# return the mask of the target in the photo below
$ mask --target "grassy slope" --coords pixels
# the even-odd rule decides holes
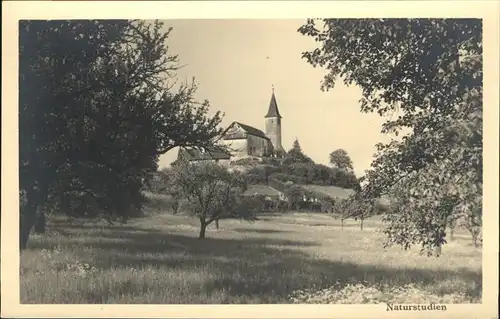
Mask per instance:
[[[457,239],[445,247],[441,258],[420,257],[417,250],[403,253],[399,248],[383,249],[381,245],[382,236],[374,230],[381,225],[377,220],[365,221],[365,231],[360,231],[356,222],[350,220],[344,230],[340,231],[339,222],[327,216],[315,214],[289,214],[280,216],[267,215],[253,223],[235,220],[221,221],[220,230],[209,229],[206,241],[197,241],[198,225],[196,220],[185,216],[160,215],[139,219],[122,226],[96,226],[89,224],[71,224],[64,220],[57,220],[49,224],[47,236],[33,236],[26,252],[21,257],[21,302],[26,303],[276,303],[290,302],[287,296],[295,290],[314,287],[325,288],[337,282],[341,286],[365,282],[367,286],[388,285],[396,288],[412,282],[425,291],[440,294],[461,292],[473,301],[479,300],[481,288],[481,251],[471,247],[466,234],[457,234]]]
[[[350,189],[346,189],[339,187],[334,186],[330,186],[314,185],[311,184],[307,185],[299,185],[303,188],[310,191],[315,192],[332,197],[333,198],[346,198],[350,196],[350,195],[354,193],[354,191]]]

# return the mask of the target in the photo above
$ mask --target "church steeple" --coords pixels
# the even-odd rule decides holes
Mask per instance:
[[[265,117],[266,118],[274,117],[275,118],[281,118],[278,108],[274,91],[274,85],[272,88],[272,94],[270,102],[268,111]]]
[[[274,91],[274,85],[272,88],[272,94],[270,102],[268,111],[265,117],[266,125],[266,135],[270,140],[272,144],[275,151],[282,151],[283,149],[281,142],[281,120],[282,118],[279,112]]]

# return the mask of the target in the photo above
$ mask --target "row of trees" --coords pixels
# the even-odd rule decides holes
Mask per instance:
[[[19,145],[20,189],[24,199],[21,206],[20,235],[20,250],[26,248],[30,232],[37,220],[44,225],[46,207],[53,207],[57,211],[78,216],[103,217],[111,222],[118,219],[125,220],[139,210],[143,201],[141,188],[147,175],[156,170],[159,156],[177,146],[204,148],[210,147],[220,135],[221,113],[208,117],[209,102],[195,100],[196,85],[192,83],[176,84],[176,72],[179,66],[177,56],[169,52],[166,42],[171,31],[157,21],[151,24],[143,21],[113,20],[100,21],[92,20],[52,20],[48,21],[21,21],[19,39]]]
[[[330,154],[330,160],[333,167],[329,167],[321,164],[316,164],[313,160],[303,153],[298,140],[295,140],[293,146],[281,159],[277,158],[264,158],[263,165],[252,163],[251,159],[242,160],[237,164],[254,165],[247,173],[247,177],[250,183],[256,184],[261,183],[268,184],[270,179],[277,180],[283,182],[291,182],[295,184],[305,184],[328,185],[352,189],[358,187],[359,183],[352,169],[352,162],[347,153],[342,149],[335,151]]]
[[[421,244],[423,249],[430,253],[445,244],[446,226],[455,224],[458,219],[466,220],[476,238],[480,232],[482,221],[482,30],[481,19],[325,19],[318,25],[318,20],[310,19],[297,31],[316,40],[319,46],[311,51],[303,53],[303,57],[310,65],[325,67],[328,71],[322,84],[322,90],[331,89],[339,79],[347,85],[356,84],[362,89],[361,112],[376,112],[382,116],[397,112],[402,115],[386,120],[381,131],[398,135],[404,129],[411,132],[401,139],[393,139],[389,144],[379,144],[373,163],[363,179],[361,199],[373,203],[383,195],[389,195],[395,203],[385,216],[387,244],[398,244],[407,249],[415,244]]]

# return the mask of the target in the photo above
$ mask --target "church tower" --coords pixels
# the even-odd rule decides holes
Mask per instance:
[[[279,112],[274,91],[274,86],[272,89],[272,94],[270,102],[268,111],[265,117],[266,124],[265,126],[266,134],[271,141],[273,145],[274,151],[282,151],[283,149],[282,145],[281,126],[281,116]]]

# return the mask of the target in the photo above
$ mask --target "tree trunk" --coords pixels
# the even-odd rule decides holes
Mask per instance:
[[[362,217],[360,220],[360,230],[363,231],[363,224],[364,220]]]
[[[473,247],[477,248],[478,246],[479,248],[478,242],[479,232],[472,232],[472,241]]]
[[[173,211],[173,213],[174,215],[178,214],[179,208],[179,203],[178,201],[174,201],[172,205]]]
[[[435,254],[436,257],[440,257],[442,253],[442,246],[440,245],[438,246],[436,246],[434,250]]]
[[[36,218],[36,211],[37,207],[32,205],[27,205],[24,210],[20,219],[20,230],[19,234],[20,238],[19,246],[20,250],[26,249],[29,238],[30,232],[35,222]]]
[[[41,190],[33,189],[34,188],[27,190],[27,204],[21,212],[20,221],[20,226],[19,233],[20,238],[19,244],[20,250],[26,249],[29,238],[30,233],[33,227],[37,221],[37,213],[39,213],[39,209],[45,201],[47,197],[46,189]]]
[[[344,226],[344,218],[342,215],[341,220],[341,230],[343,230]]]
[[[40,205],[39,205],[36,210],[36,218],[34,226],[34,232],[38,234],[44,234],[46,229],[46,219],[45,212],[42,206]]]
[[[456,222],[453,217],[452,219],[451,216],[446,216],[445,219],[445,225],[449,227],[450,241],[453,240],[454,240],[454,236],[455,224]],[[451,210],[450,213],[451,215]]]
[[[216,229],[219,230],[219,219],[216,219],[215,221]]]
[[[207,224],[204,222],[201,223],[201,224],[199,236],[199,239],[204,239],[205,237],[206,230]]]
[[[20,240],[19,244],[20,250],[26,249],[29,238],[30,233],[36,221],[37,217],[37,211],[38,205],[32,200],[28,200],[28,203],[22,212],[20,220],[20,233],[19,231]]]

